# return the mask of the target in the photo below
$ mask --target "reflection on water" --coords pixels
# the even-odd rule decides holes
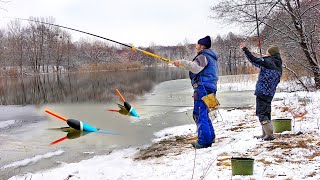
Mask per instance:
[[[55,103],[96,102],[110,102],[115,100],[116,96],[114,96],[115,90],[117,88],[122,92],[126,94],[126,98],[128,101],[132,100],[137,96],[141,95],[146,92],[151,90],[154,84],[164,81],[185,78],[187,77],[187,71],[176,68],[169,68],[165,69],[161,68],[148,68],[144,70],[134,71],[108,72],[96,72],[84,73],[62,74],[53,74],[19,78],[4,78],[0,79],[0,103],[3,105],[19,105],[32,104]]]
[[[77,130],[69,127],[62,127],[60,128],[51,128],[48,130],[53,130],[65,132],[67,133],[67,135],[52,142],[49,144],[52,145],[57,144],[67,139],[72,140],[70,139],[75,139],[88,134],[92,132],[84,131]]]

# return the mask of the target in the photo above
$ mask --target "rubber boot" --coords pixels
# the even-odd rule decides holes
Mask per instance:
[[[262,128],[262,135],[254,136],[254,138],[260,139],[264,138],[266,134],[263,128],[264,127],[260,127]]]
[[[202,145],[197,142],[192,142],[194,143],[191,143],[194,148],[196,149],[207,148],[212,146],[212,144]]]
[[[273,134],[273,128],[271,122],[266,122],[268,123],[262,124],[263,129],[266,135],[263,137],[264,142],[265,141],[270,141],[275,139],[274,135]]]

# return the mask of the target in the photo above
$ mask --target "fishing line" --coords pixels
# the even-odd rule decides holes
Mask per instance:
[[[53,26],[70,30],[82,33],[93,36],[99,38],[116,43],[126,47],[130,48],[135,51],[139,51],[156,59],[158,59],[166,62],[170,64],[174,64],[174,62],[173,61],[155,54],[152,53],[141,49],[133,46],[131,46],[127,44],[107,38],[91,33],[76,29],[64,26],[51,23],[36,20],[30,19],[18,18],[14,18],[12,19],[16,19],[24,21],[34,22],[42,24],[50,25]],[[178,66],[181,68],[185,69],[185,67],[183,66]]]

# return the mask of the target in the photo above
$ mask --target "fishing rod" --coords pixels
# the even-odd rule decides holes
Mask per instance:
[[[45,24],[62,28],[78,32],[93,36],[99,38],[116,43],[121,45],[133,49],[131,50],[142,52],[142,53],[150,56],[156,59],[158,59],[166,62],[170,64],[174,64],[174,62],[173,61],[155,54],[152,53],[136,47],[135,46],[131,46],[127,44],[122,43],[111,39],[107,38],[94,34],[90,33],[80,30],[64,26],[50,23],[36,20],[30,19],[18,18],[14,18],[17,19],[25,21],[35,22],[43,24]],[[183,66],[178,66],[181,68],[185,69],[185,67]]]
[[[157,104],[147,104],[143,105],[140,106],[160,107],[166,107],[181,108],[193,107],[195,105],[173,105]],[[251,108],[251,106],[219,106],[218,110],[219,109],[244,109]]]
[[[255,11],[256,25],[258,40],[258,47],[260,52],[260,56],[262,56],[261,42],[260,35],[259,25],[258,18],[257,6],[257,2],[256,1],[258,0],[255,0]]]
[[[260,56],[262,56],[261,43],[261,38],[260,33],[259,26],[264,23],[265,24],[264,20],[265,20],[272,11],[275,6],[276,8],[277,4],[282,0],[276,0],[278,1],[274,4],[272,6],[268,11],[268,12],[262,19],[261,21],[258,17],[257,3],[256,1],[258,0],[255,0],[254,8],[255,10],[255,15],[252,17],[254,17],[256,22],[256,26],[249,34],[247,38],[245,38],[245,41],[250,38],[250,36],[253,32],[257,30],[258,42],[258,47],[260,52]]]

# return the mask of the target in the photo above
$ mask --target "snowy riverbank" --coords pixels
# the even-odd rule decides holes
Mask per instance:
[[[253,135],[257,135],[261,132],[261,128],[255,116],[255,111],[254,107],[238,109],[221,109],[217,117],[213,122],[217,137],[216,142],[212,147],[204,149],[194,150],[189,143],[195,139],[195,124],[174,127],[165,129],[155,134],[158,138],[153,141],[153,144],[143,147],[136,147],[115,151],[103,156],[96,156],[91,159],[69,164],[62,163],[58,168],[12,177],[11,180],[20,179],[78,179],[198,179],[204,178],[209,179],[275,179],[320,179],[320,132],[319,128],[320,114],[320,92],[306,93],[308,92],[298,92],[294,93],[277,93],[272,104],[272,118],[293,118],[293,130],[290,132],[284,132],[280,134],[276,134],[277,139],[270,142],[265,142],[253,138]],[[232,177],[231,174],[230,158],[239,156],[246,157],[250,157],[255,159],[254,170],[254,175],[245,177],[236,176]],[[191,119],[191,109],[183,109],[175,113],[183,113],[187,112]]]

